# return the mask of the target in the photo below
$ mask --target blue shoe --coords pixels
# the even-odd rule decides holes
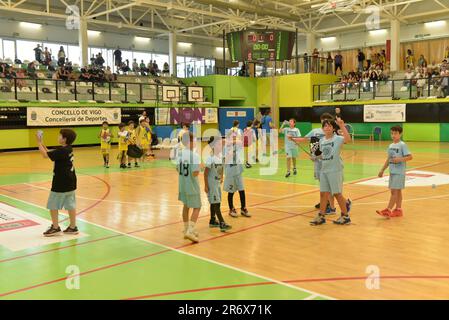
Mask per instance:
[[[326,210],[326,215],[332,215],[336,214],[336,208],[332,209],[329,205]]]
[[[347,211],[348,215],[351,210],[352,205],[352,201],[348,198],[346,204]]]

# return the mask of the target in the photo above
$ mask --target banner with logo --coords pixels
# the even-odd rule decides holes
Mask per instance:
[[[210,123],[218,123],[218,108],[195,108],[188,107],[184,108],[156,108],[156,125],[173,125],[177,124],[186,123],[199,122],[203,124]]]
[[[364,105],[364,122],[406,122],[406,104],[384,104],[382,105]]]
[[[121,108],[115,108],[82,107],[64,108],[51,108],[29,107],[27,110],[27,126],[72,126],[95,125],[99,125],[106,120],[110,124],[119,124],[121,121]]]

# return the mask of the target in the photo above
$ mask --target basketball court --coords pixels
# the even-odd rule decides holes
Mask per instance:
[[[82,233],[74,238],[65,235],[47,239],[38,236],[50,223],[45,207],[51,182],[51,163],[42,162],[37,152],[1,153],[0,200],[1,214],[15,221],[2,224],[0,236],[0,268],[3,280],[0,295],[2,299],[352,299],[447,299],[449,290],[446,258],[440,253],[447,251],[446,217],[435,212],[443,211],[449,196],[449,145],[442,143],[409,143],[415,158],[409,165],[407,183],[422,178],[421,186],[407,188],[404,195],[404,217],[398,220],[381,218],[374,211],[387,205],[389,192],[385,186],[376,185],[376,178],[387,144],[383,142],[357,143],[345,146],[343,154],[345,165],[345,179],[344,194],[353,200],[352,225],[344,226],[326,225],[315,229],[308,224],[317,211],[313,207],[318,198],[317,184],[312,180],[313,164],[302,152],[298,176],[285,181],[283,168],[284,156],[281,151],[279,172],[273,176],[260,176],[258,166],[245,170],[244,176],[252,218],[232,218],[227,215],[227,208],[223,205],[222,210],[233,229],[225,233],[208,227],[209,210],[205,193],[198,227],[201,242],[195,245],[182,237],[181,206],[177,199],[177,171],[168,160],[153,160],[140,167],[123,172],[115,167],[108,169],[95,165],[98,158],[98,148],[83,148],[75,150],[79,183],[77,196],[79,225]],[[368,282],[373,271],[378,271],[380,286],[370,287]],[[79,272],[79,278],[70,278],[72,272]],[[439,181],[429,180],[437,174]],[[66,289],[79,284],[79,289]]]

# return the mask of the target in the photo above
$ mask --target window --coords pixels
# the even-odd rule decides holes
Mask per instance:
[[[122,62],[125,62],[125,64],[127,59],[129,63],[129,65],[130,69],[132,67],[133,57],[133,52],[129,51],[121,50],[122,52]]]
[[[37,47],[37,44],[40,44],[42,49],[42,43],[40,43],[33,41],[28,41],[18,40],[16,41],[18,56],[16,57],[22,61],[22,62],[27,61],[31,62],[37,60],[34,49],[35,48]],[[13,50],[13,49],[10,49],[10,53],[6,54],[6,58],[10,58],[14,61],[15,54]],[[11,48],[13,48],[14,44],[14,41],[7,41],[12,43],[12,44]]]
[[[177,56],[177,77],[183,78],[186,76],[186,72],[185,57],[183,56]]]
[[[72,63],[72,65],[80,65],[81,63],[80,50],[79,46],[76,46],[70,45],[69,44],[67,53],[67,57]]]
[[[9,59],[14,60],[15,58],[15,41],[8,40],[4,40],[3,43],[3,47],[4,59]],[[33,59],[34,61],[34,58]]]
[[[155,60],[157,64],[160,71],[162,71],[164,63],[169,63],[169,57],[168,55],[160,54],[153,54],[153,60]]]

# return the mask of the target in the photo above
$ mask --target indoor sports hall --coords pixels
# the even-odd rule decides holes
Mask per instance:
[[[445,213],[449,198],[449,0],[331,1],[315,0],[195,1],[143,0],[0,1],[0,300],[372,300],[449,299],[449,219]]]

